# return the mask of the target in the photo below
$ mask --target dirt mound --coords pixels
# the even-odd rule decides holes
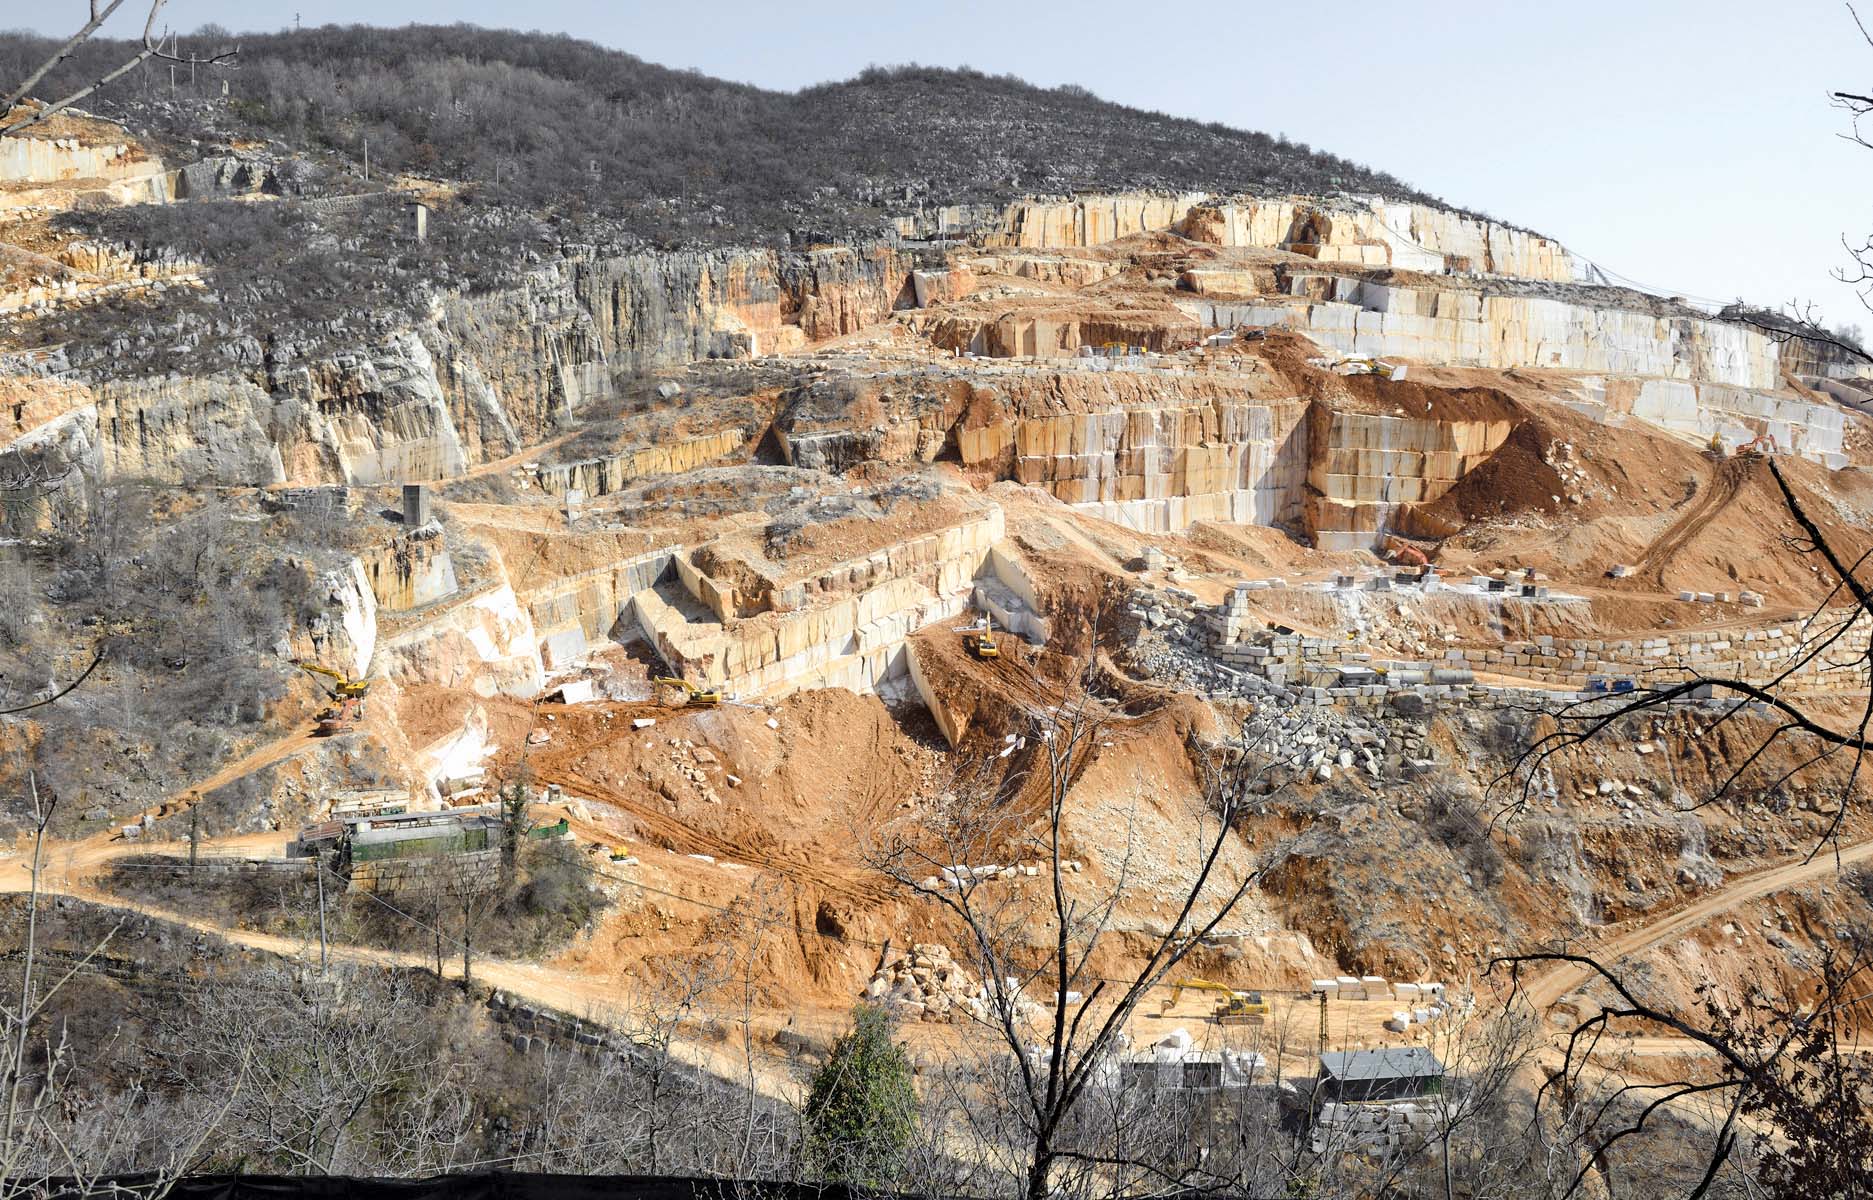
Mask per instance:
[[[1409,508],[1406,528],[1434,536],[1450,536],[1479,519],[1531,512],[1550,513],[1559,512],[1567,487],[1548,458],[1551,436],[1539,422],[1525,419],[1517,424],[1498,449],[1433,502]]]

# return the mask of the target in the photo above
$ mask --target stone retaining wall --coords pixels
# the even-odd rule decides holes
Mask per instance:
[[[492,890],[499,876],[501,850],[495,849],[438,854],[420,857],[384,859],[351,864],[349,889],[377,894],[392,894],[402,892],[445,892],[480,883]]]
[[[1643,637],[1589,639],[1542,636],[1531,642],[1510,642],[1497,647],[1452,648],[1439,659],[1405,660],[1376,655],[1339,640],[1253,629],[1247,591],[1239,590],[1204,617],[1212,636],[1213,654],[1228,665],[1279,685],[1299,687],[1305,697],[1335,699],[1380,698],[1397,690],[1420,689],[1428,695],[1473,698],[1509,697],[1542,690],[1574,696],[1582,693],[1592,678],[1632,680],[1640,687],[1667,685],[1703,677],[1731,678],[1759,685],[1782,679],[1785,686],[1807,694],[1863,693],[1866,682],[1860,672],[1832,670],[1829,664],[1865,655],[1873,638],[1873,619],[1859,614],[1826,652],[1797,665],[1811,650],[1815,634],[1792,621],[1723,630],[1688,630]],[[1520,688],[1476,684],[1477,673],[1515,676],[1539,681],[1540,687]],[[1349,673],[1360,682],[1331,684],[1322,681]],[[1365,681],[1366,672],[1383,673]]]

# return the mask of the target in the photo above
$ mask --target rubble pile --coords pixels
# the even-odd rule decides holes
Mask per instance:
[[[977,981],[954,959],[948,947],[939,943],[914,943],[909,954],[890,950],[864,989],[864,998],[883,1004],[902,1019],[946,1023],[961,1019],[990,1020],[993,1012],[987,987]],[[1009,980],[1008,992],[1019,1020],[1032,1021],[1040,1012],[1040,1006],[1022,996],[1018,981]]]

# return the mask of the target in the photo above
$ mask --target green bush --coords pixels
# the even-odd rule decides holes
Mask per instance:
[[[882,1008],[861,1004],[853,1009],[853,1028],[835,1044],[828,1058],[811,1079],[805,1111],[808,1158],[827,1179],[867,1186],[887,1185],[904,1156],[915,1127],[917,1106],[910,1063],[902,1047],[892,1040],[893,1026],[889,1015]]]

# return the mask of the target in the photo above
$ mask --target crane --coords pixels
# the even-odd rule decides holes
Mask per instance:
[[[724,697],[719,690],[705,690],[679,677],[666,676],[654,678],[653,682],[660,686],[675,689],[684,693],[686,706],[702,707],[716,706],[722,703]]]

